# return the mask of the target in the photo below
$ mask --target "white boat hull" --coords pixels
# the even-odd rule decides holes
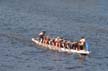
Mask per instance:
[[[83,54],[87,55],[90,54],[90,51],[82,50],[77,50],[64,48],[59,48],[55,46],[45,44],[40,42],[34,38],[32,38],[32,41],[36,44],[43,47],[43,48],[47,48],[51,50],[55,50],[61,52],[74,53]]]

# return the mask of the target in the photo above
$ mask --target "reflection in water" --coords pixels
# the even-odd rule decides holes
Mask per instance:
[[[79,55],[79,62],[81,62],[85,61],[86,57],[86,55]]]
[[[63,61],[62,56],[61,58],[62,54],[61,53],[61,57],[60,54],[57,52],[53,52],[56,53],[52,56],[52,60],[56,62],[61,61]]]
[[[82,63],[87,60],[85,59],[90,56],[88,55],[86,55],[78,54],[78,58],[77,58],[81,64]]]
[[[81,63],[85,61],[88,56],[89,58],[89,55],[76,54],[64,53],[55,52],[57,53],[52,56],[53,61],[58,61],[56,62],[62,61],[66,61],[64,60],[70,59],[71,61],[71,57],[75,58],[75,60],[77,60]],[[65,63],[71,63],[69,61]]]

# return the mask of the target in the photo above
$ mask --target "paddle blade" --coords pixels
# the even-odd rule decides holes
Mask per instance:
[[[89,45],[86,41],[86,50],[89,51],[90,49]]]

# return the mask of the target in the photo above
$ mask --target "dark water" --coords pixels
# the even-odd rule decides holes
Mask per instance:
[[[108,71],[108,21],[108,1],[106,0],[0,0],[0,71]],[[46,49],[36,48],[39,47],[33,44],[32,45],[31,38],[36,36],[41,30],[46,30],[48,34],[49,35],[54,37],[59,35],[63,37],[68,40],[75,41],[79,40],[81,36],[85,36],[87,39],[91,48],[92,53],[88,56],[83,59],[83,57],[80,58],[79,55],[75,54],[60,53],[52,51],[50,51]]]

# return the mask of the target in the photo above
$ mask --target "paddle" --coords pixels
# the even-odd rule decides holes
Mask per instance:
[[[90,49],[88,42],[86,42],[86,50],[89,51]]]

